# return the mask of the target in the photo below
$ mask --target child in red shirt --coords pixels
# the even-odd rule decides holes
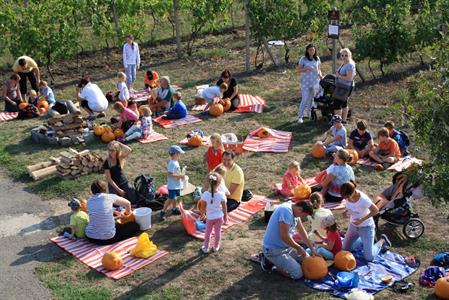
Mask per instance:
[[[317,248],[317,254],[323,256],[327,260],[333,260],[335,256],[338,252],[342,250],[342,242],[340,237],[340,233],[334,215],[329,215],[322,220],[322,227],[326,229],[327,234],[326,239],[324,239],[322,244]]]
[[[288,170],[284,173],[282,182],[282,186],[281,193],[284,197],[288,198],[288,197],[292,196],[292,191],[297,185],[306,183],[305,182],[301,176],[300,169],[300,164],[296,161],[291,161],[288,166]]]
[[[220,134],[216,133],[214,133],[210,138],[211,146],[209,147],[207,152],[205,153],[204,160],[207,163],[209,171],[213,171],[216,167],[222,163],[222,155],[224,151],[224,147],[221,138]]]

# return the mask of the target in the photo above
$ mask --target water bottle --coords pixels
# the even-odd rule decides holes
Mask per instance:
[[[186,173],[186,166],[184,165],[181,169],[181,175],[185,175]]]

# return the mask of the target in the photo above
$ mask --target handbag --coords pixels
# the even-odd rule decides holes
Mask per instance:
[[[343,83],[339,80],[337,79],[335,83],[335,88],[332,94],[332,98],[338,100],[343,101],[347,101],[352,90],[352,86],[349,86]]]

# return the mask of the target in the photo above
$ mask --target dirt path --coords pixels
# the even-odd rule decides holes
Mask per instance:
[[[61,217],[51,217],[67,211],[63,206],[63,202],[43,202],[38,196],[26,191],[24,183],[13,182],[4,171],[0,169],[0,219],[0,272],[1,276],[0,285],[0,299],[51,299],[52,297],[49,291],[41,285],[39,281],[32,273],[37,263],[53,260],[60,253],[56,247],[48,243],[48,238],[54,234],[55,229],[61,222]]]

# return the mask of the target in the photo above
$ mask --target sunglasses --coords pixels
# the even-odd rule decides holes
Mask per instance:
[[[346,54],[342,54],[339,56],[344,57],[348,57],[348,55]]]

